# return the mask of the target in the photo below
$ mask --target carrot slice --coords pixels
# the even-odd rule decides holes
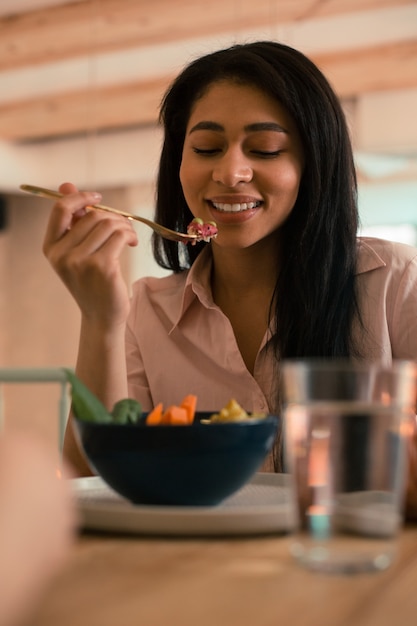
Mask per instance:
[[[149,412],[146,418],[146,424],[149,425],[156,425],[161,423],[163,411],[163,405],[164,404],[160,403],[154,407],[152,411]]]
[[[182,401],[180,406],[181,408],[185,408],[187,410],[188,420],[190,424],[193,423],[195,415],[197,402],[197,396],[192,394],[188,394],[188,395],[184,397]]]
[[[185,425],[189,424],[189,420],[188,416],[187,409],[173,405],[169,407],[164,413],[162,417],[161,424],[179,425]]]

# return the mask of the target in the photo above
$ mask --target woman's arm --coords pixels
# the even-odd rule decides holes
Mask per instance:
[[[123,325],[108,334],[99,328],[83,319],[81,325],[80,342],[76,370],[77,375],[102,402],[110,411],[113,407],[115,402],[128,396],[125,350],[124,346],[125,330]],[[92,471],[79,446],[74,433],[72,422],[72,416],[70,415],[65,434],[63,452],[66,459],[72,466],[76,474],[80,476],[92,475]]]
[[[125,336],[126,322],[130,307],[130,297],[121,271],[120,257],[126,245],[133,246],[137,244],[137,237],[129,221],[118,216],[88,209],[88,205],[97,202],[99,198],[98,194],[77,191],[73,185],[66,183],[59,190],[66,195],[56,203],[51,213],[44,241],[44,253],[76,301],[81,311],[81,329],[76,371],[77,375],[110,410],[116,401],[127,396],[127,383],[125,349]],[[78,475],[92,474],[74,436],[70,416],[64,443],[64,454]]]

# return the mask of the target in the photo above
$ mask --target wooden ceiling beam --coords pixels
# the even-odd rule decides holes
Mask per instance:
[[[354,97],[361,93],[377,91],[413,88],[417,86],[417,39],[393,44],[381,45],[367,48],[357,49],[347,52],[340,52],[323,55],[313,55],[313,59],[327,77],[338,94],[342,98]]]
[[[0,138],[7,140],[30,140],[71,135],[97,130],[111,130],[144,125],[156,124],[160,101],[169,81],[167,77],[158,80],[78,91],[12,103],[0,107]]]
[[[152,80],[100,88],[96,88],[10,103],[0,106],[0,138],[8,140],[28,140],[81,133],[93,130],[105,130],[152,124],[156,123],[160,101],[172,77],[167,76]],[[348,52],[311,56],[332,83],[340,98],[351,98],[367,92],[382,90],[404,89],[417,87],[417,40],[394,45],[387,45]]]
[[[235,4],[221,0],[202,0],[154,0],[150,3],[136,0],[85,0],[0,18],[0,70],[8,70],[20,67],[119,49],[172,42],[176,40],[218,35],[227,32],[244,32],[263,27],[270,29],[274,26],[302,20],[334,15],[413,4],[416,0],[333,0],[322,2],[315,0],[276,0],[275,4],[269,0],[238,0]]]

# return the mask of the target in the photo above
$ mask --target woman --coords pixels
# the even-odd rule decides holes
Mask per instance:
[[[85,210],[86,205],[99,201],[96,193],[80,193],[68,183],[60,188],[67,195],[54,206],[43,250],[76,299],[83,314],[77,374],[109,407],[127,394],[138,399],[147,411],[157,402],[174,403],[187,393],[196,393],[201,411],[217,409],[233,397],[248,410],[276,412],[279,408],[279,363],[282,358],[310,356],[351,357],[390,362],[394,358],[417,358],[417,250],[381,240],[357,240],[358,219],[355,172],[348,130],[340,104],[324,76],[304,55],[289,47],[272,41],[233,46],[190,63],[170,87],[162,103],[161,118],[165,133],[158,178],[156,220],[183,232],[193,217],[216,221],[220,233],[213,242],[189,247],[154,237],[154,255],[159,264],[174,271],[170,277],[142,279],[135,284],[131,302],[120,272],[119,257],[124,245],[137,245],[136,237],[127,221]],[[80,472],[89,471],[68,428],[65,451]],[[263,469],[279,470],[279,444]]]

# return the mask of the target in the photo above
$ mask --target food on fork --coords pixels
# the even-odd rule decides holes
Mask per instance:
[[[202,241],[207,242],[216,237],[218,233],[218,229],[216,224],[213,220],[205,223],[201,218],[194,218],[190,223],[187,228],[187,235],[196,235],[196,239],[192,241],[192,245]]]

